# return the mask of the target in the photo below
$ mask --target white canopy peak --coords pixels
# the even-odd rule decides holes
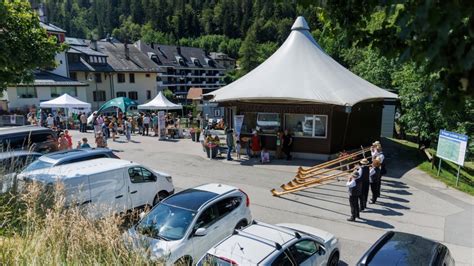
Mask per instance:
[[[291,30],[304,30],[309,31],[310,29],[307,22],[303,16],[299,16],[295,21],[293,25],[292,26]]]

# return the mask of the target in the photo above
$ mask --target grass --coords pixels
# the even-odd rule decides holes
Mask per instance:
[[[40,186],[32,184],[26,189],[26,193],[11,193],[1,194],[0,216],[2,228],[0,232],[0,260],[2,265],[162,265],[162,263],[149,261],[145,255],[146,250],[133,251],[127,248],[123,236],[123,229],[124,220],[118,216],[109,216],[99,220],[88,219],[79,207],[73,207],[65,208],[64,199],[62,193],[55,189],[53,193],[46,193]],[[47,198],[43,195],[52,195]]]
[[[399,148],[403,150],[408,159],[416,163],[418,168],[436,179],[441,181],[447,185],[466,193],[474,196],[474,162],[470,161],[465,163],[464,167],[461,168],[459,179],[459,183],[456,187],[456,176],[458,167],[456,164],[443,160],[440,173],[438,177],[438,170],[439,158],[434,157],[434,163],[428,161],[426,157],[418,148],[418,144],[406,140],[390,139],[399,144]],[[431,154],[435,156],[436,151],[433,149],[429,149]]]

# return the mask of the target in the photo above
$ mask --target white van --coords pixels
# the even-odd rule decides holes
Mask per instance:
[[[107,158],[102,158],[48,168],[22,173],[17,177],[22,182],[37,181],[51,186],[60,182],[64,187],[65,199],[67,205],[74,203],[82,206],[87,207],[88,213],[94,217],[102,217],[112,213],[120,213],[128,210],[146,205],[154,205],[169,195],[174,194],[174,189],[171,176],[142,166],[136,163],[124,160]]]

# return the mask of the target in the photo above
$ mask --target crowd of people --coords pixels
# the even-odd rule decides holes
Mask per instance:
[[[381,180],[383,175],[386,174],[385,159],[380,142],[376,140],[371,147],[371,156],[369,159],[365,158],[360,161],[356,170],[352,173],[347,182],[346,185],[348,187],[350,208],[351,208],[351,216],[346,220],[351,221],[355,221],[357,218],[360,219],[360,212],[364,211],[367,207],[367,203],[375,204],[380,195],[381,187]],[[368,202],[369,196],[369,191],[370,189],[372,198]]]

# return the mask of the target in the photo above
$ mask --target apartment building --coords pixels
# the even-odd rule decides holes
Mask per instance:
[[[207,54],[203,49],[192,47],[188,47],[154,44],[147,44],[140,40],[133,45],[150,58],[158,67],[159,71],[157,79],[158,90],[170,89],[174,94],[176,100],[183,103],[186,102],[186,95],[191,87],[197,87],[202,88],[207,92],[217,89],[224,85],[223,79],[225,74],[226,68],[218,63]]]

